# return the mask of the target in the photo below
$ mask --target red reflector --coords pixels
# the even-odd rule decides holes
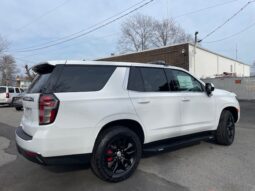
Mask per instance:
[[[25,151],[25,155],[29,157],[35,158],[37,155],[37,153],[34,153],[29,151]]]
[[[10,98],[10,94],[8,93],[6,93],[6,98]]]

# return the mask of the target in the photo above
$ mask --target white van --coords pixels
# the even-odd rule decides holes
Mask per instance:
[[[20,88],[16,87],[4,86],[0,86],[0,104],[7,104],[12,105],[13,97],[14,97],[23,92],[24,90]]]

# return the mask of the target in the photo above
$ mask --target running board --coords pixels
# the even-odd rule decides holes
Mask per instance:
[[[205,133],[200,133],[192,135],[183,136],[169,139],[164,140],[151,143],[145,144],[143,148],[143,154],[155,154],[161,152],[175,150],[185,147],[193,145],[198,144],[202,141],[206,141],[214,139],[212,132],[203,132]]]

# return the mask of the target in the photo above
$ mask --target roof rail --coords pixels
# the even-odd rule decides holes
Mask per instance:
[[[150,64],[154,64],[167,66],[167,63],[163,60],[155,60],[157,61],[147,62]]]

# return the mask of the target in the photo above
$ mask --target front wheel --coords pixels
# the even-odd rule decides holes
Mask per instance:
[[[118,127],[113,127],[106,130],[101,133],[100,134],[97,139],[94,147],[91,162],[91,166],[94,173],[100,178],[106,181],[114,182],[118,182],[126,179],[132,175],[136,169],[139,163],[141,157],[142,149],[141,142],[137,134],[131,130],[125,127],[117,126]]]
[[[216,137],[215,135],[216,141],[216,143],[223,145],[230,145],[233,143],[235,135],[235,123],[234,118],[231,112],[226,110],[224,110],[221,115],[218,127],[216,131]]]

